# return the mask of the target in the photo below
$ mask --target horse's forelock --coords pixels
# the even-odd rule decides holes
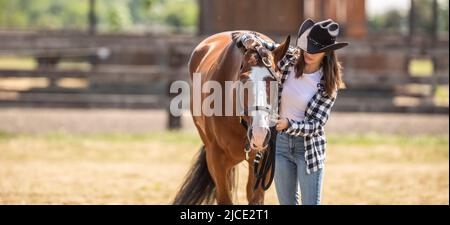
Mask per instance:
[[[243,34],[242,32],[232,32],[231,35],[232,41],[235,43],[237,43],[239,39]]]

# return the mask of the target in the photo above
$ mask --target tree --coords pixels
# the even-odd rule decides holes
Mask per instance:
[[[28,28],[35,29],[56,29],[60,28],[79,29],[86,27],[87,23],[87,4],[83,1],[48,0],[18,0],[14,1],[6,0],[0,0],[0,26],[4,28],[24,29]]]
[[[403,12],[398,10],[393,9],[381,14],[368,18],[369,29],[373,31],[380,32],[384,31],[393,32],[405,32],[408,24],[407,12]],[[414,8],[414,27],[415,33],[424,34],[431,34],[433,30],[433,0],[414,0],[415,7]],[[448,7],[449,3],[448,0],[439,0],[438,3],[438,28],[437,26],[439,32],[444,32],[448,33]]]
[[[403,13],[397,10],[393,9],[392,9],[381,15],[372,16],[374,17],[369,18],[368,23],[369,29],[373,31],[380,32],[386,32],[401,33],[405,31],[406,29],[407,22],[406,17]]]
[[[154,24],[165,27],[173,27],[179,30],[187,27],[194,28],[197,23],[198,6],[196,0],[96,0],[97,29],[101,31],[127,31],[135,29],[146,30]],[[89,7],[88,0],[69,1],[65,0],[0,0],[0,28],[5,29],[70,29],[87,30],[89,22],[88,19]]]

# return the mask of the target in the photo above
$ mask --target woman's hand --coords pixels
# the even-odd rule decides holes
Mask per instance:
[[[289,124],[288,119],[286,118],[281,118],[277,120],[276,123],[276,129],[277,131],[281,131],[287,128],[288,128]]]

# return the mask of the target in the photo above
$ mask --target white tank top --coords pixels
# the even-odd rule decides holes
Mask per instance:
[[[295,76],[294,70],[291,71],[283,85],[280,108],[280,116],[286,118],[298,121],[302,121],[304,118],[306,109],[308,103],[317,92],[318,90],[317,85],[320,81],[323,74],[321,67],[320,69],[312,73],[304,73],[303,76],[297,79]]]

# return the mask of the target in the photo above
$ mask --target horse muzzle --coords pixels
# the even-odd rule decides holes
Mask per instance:
[[[254,150],[261,151],[267,149],[271,135],[271,132],[269,128],[263,127],[256,127],[254,128],[249,128],[247,132],[247,137],[250,144],[250,148]]]

